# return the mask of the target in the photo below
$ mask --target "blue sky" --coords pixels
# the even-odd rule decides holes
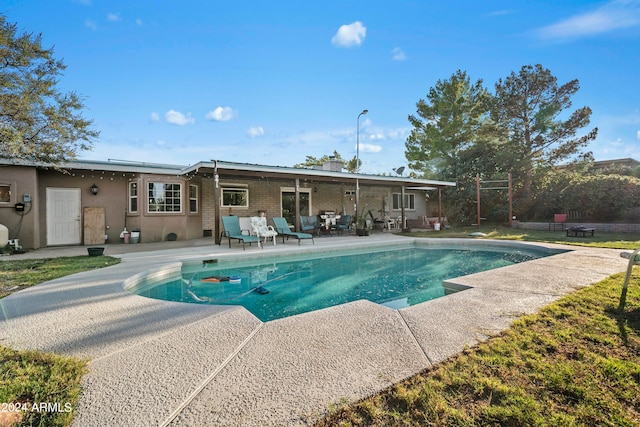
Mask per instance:
[[[189,1],[181,2],[121,0],[0,0],[0,11],[23,32],[41,33],[45,47],[55,46],[55,57],[63,60],[67,68],[59,83],[62,90],[79,92],[85,99],[85,114],[102,134],[91,151],[80,154],[81,159],[99,160],[116,159],[187,165],[212,159],[262,164],[290,166],[304,161],[307,155],[319,157],[337,150],[345,159],[355,156],[358,115],[364,108],[370,111],[359,119],[361,171],[367,173],[392,173],[393,168],[405,165],[404,143],[411,129],[407,117],[415,112],[415,106],[439,80],[447,79],[459,69],[467,72],[473,82],[480,78],[491,91],[496,81],[526,65],[543,64],[562,83],[578,78],[581,88],[573,99],[575,109],[587,105],[593,110],[591,127],[599,127],[599,138],[588,147],[598,160],[632,157],[640,160],[640,0],[589,1],[585,0],[495,1],[465,0],[448,2],[427,0],[302,2],[298,1]]]

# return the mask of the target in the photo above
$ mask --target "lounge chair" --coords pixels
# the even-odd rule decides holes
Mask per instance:
[[[299,246],[302,239],[311,239],[313,244],[315,244],[315,242],[312,234],[299,232],[292,232],[285,218],[283,217],[274,217],[273,220],[276,229],[279,234],[282,235],[283,240],[283,244],[286,236],[288,241],[288,237],[295,237],[298,241]]]
[[[258,216],[250,217],[250,223],[254,233],[259,238],[264,238],[264,242],[265,244],[270,237],[273,241],[274,246],[276,245],[276,241],[275,237],[279,234],[272,226],[268,225],[265,217]]]
[[[349,232],[351,224],[351,215],[342,215],[336,224],[336,228],[339,235],[344,230],[348,231]]]
[[[235,216],[222,216],[222,218],[224,229],[223,235],[228,238],[229,244],[230,249],[231,247],[231,240],[236,239],[242,242],[243,246],[243,250],[245,250],[245,243],[258,243],[258,247],[262,247],[260,238],[243,233],[240,227],[239,217]]]

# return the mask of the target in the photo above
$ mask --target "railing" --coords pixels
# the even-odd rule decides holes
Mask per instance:
[[[623,286],[619,304],[618,311],[622,313],[626,302],[626,298],[628,286],[633,266],[636,265],[640,265],[640,258],[638,255],[640,252],[640,248],[630,252],[623,252],[619,255],[624,258],[629,259],[625,280]]]

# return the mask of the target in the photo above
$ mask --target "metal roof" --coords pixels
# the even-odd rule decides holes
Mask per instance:
[[[192,173],[198,171],[204,171],[211,173],[217,165],[218,174],[248,175],[255,176],[310,179],[327,182],[351,182],[358,179],[361,184],[390,184],[403,185],[415,187],[433,187],[431,189],[456,186],[455,182],[420,179],[398,176],[371,175],[369,174],[358,174],[347,172],[339,172],[315,169],[298,168],[241,163],[211,160],[210,162],[200,162],[184,169],[183,173]]]
[[[420,179],[400,176],[390,176],[331,171],[325,170],[241,163],[214,160],[206,162],[200,162],[189,166],[152,163],[110,159],[106,161],[84,160],[75,160],[55,166],[60,169],[91,170],[98,170],[118,172],[126,172],[147,173],[171,175],[187,175],[195,172],[206,173],[213,173],[216,167],[220,175],[234,176],[265,177],[273,177],[293,179],[297,178],[302,179],[326,182],[354,182],[358,179],[360,184],[379,184],[402,185],[418,189],[425,190],[456,186],[455,182]],[[18,159],[0,159],[0,164],[40,167],[55,167],[52,165],[23,161]]]

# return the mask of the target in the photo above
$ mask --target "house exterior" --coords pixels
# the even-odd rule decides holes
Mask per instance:
[[[220,217],[227,214],[245,217],[263,214],[268,217],[283,216],[293,225],[299,226],[299,216],[331,212],[354,215],[357,203],[359,211],[375,218],[392,217],[407,220],[429,216],[442,215],[438,189],[456,185],[452,182],[350,173],[344,172],[332,162],[320,170],[214,161],[202,162],[189,166],[120,161],[73,161],[58,167],[1,159],[0,164],[0,223],[9,228],[9,239],[18,239],[21,246],[31,249],[49,246],[72,245],[91,245],[122,242],[125,230],[139,233],[139,241],[154,242],[174,239],[185,240],[210,236],[219,238],[221,227]]]

